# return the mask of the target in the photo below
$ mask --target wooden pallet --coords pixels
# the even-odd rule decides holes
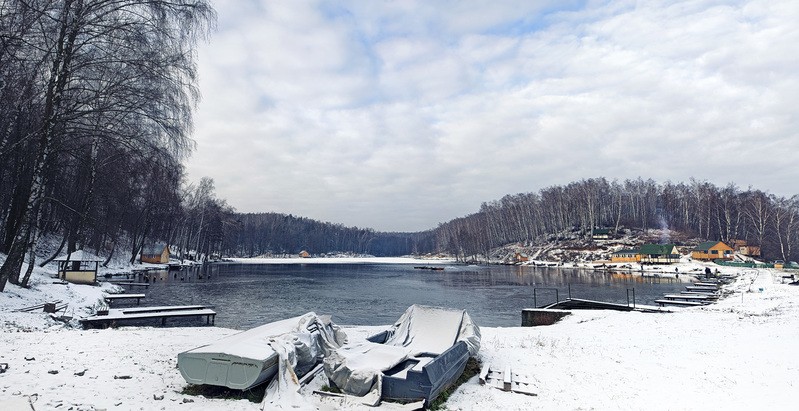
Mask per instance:
[[[531,382],[531,377],[512,372],[511,367],[508,366],[502,371],[491,369],[491,364],[487,363],[481,370],[479,378],[480,384],[490,386],[505,391],[535,396],[538,394],[534,392],[534,387]]]

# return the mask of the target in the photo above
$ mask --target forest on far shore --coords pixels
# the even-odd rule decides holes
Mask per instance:
[[[252,257],[266,254],[297,253],[302,250],[315,254],[344,251],[383,256],[444,253],[461,258],[490,255],[492,249],[513,243],[531,246],[555,240],[565,232],[589,236],[592,228],[629,229],[672,229],[696,238],[721,241],[744,240],[749,244],[761,246],[764,259],[799,260],[799,196],[783,198],[752,188],[743,190],[732,184],[722,187],[707,182],[692,180],[687,183],[657,183],[651,179],[612,181],[600,177],[578,181],[562,186],[551,186],[536,192],[507,195],[498,200],[483,203],[477,212],[442,223],[430,230],[416,233],[384,233],[273,213],[232,215],[235,221],[223,235],[217,251],[223,255]]]

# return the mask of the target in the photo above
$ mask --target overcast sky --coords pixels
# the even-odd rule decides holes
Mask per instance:
[[[591,177],[686,182],[692,177],[722,186],[732,182],[782,195],[799,194],[799,0],[726,1],[379,1],[215,0],[219,29],[199,53],[201,101],[196,117],[197,149],[188,164],[189,179],[214,178],[217,195],[241,212],[278,212],[383,231],[417,231],[477,211],[482,202]]]

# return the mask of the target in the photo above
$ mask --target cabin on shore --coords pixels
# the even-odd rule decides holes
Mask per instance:
[[[667,264],[678,263],[680,259],[680,254],[675,244],[643,244],[640,249],[640,262],[643,264]]]
[[[707,242],[703,242],[698,245],[692,250],[691,257],[696,260],[732,259],[734,252],[733,248],[721,241],[711,241]]]
[[[66,255],[54,259],[58,264],[58,275],[59,279],[76,284],[95,284],[97,280],[97,274],[100,262],[104,261],[104,259],[82,250],[78,250]]]
[[[610,239],[612,235],[612,230],[608,228],[594,228],[596,229],[592,229],[591,237],[595,240],[601,240]]]
[[[514,263],[518,263],[527,262],[529,261],[529,257],[528,255],[524,253],[516,252],[514,255],[513,259]]]
[[[737,239],[731,241],[731,246],[734,250],[736,252],[742,255],[750,257],[761,257],[761,247],[754,245],[749,245],[746,240],[741,240]]]
[[[147,246],[142,249],[140,257],[140,262],[142,263],[165,264],[169,263],[170,253],[169,246],[163,243],[157,243],[152,245]]]
[[[636,249],[623,249],[613,253],[611,256],[611,262],[617,263],[621,263],[632,262],[637,263],[641,261],[641,255],[640,250]]]
[[[309,252],[305,250],[301,250],[303,251],[300,251],[299,256],[301,258],[310,258],[311,256]]]

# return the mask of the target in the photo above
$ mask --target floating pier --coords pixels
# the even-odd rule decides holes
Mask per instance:
[[[192,306],[173,306],[147,307],[124,309],[111,309],[104,315],[99,313],[93,316],[80,320],[84,327],[101,326],[114,326],[126,321],[150,319],[161,319],[161,326],[165,326],[167,318],[198,317],[205,317],[208,325],[214,325],[216,312],[205,306],[196,305]]]
[[[149,283],[137,282],[116,281],[108,281],[108,282],[116,285],[125,286],[134,286],[149,287],[150,285]]]
[[[675,300],[659,299],[654,301],[662,307],[666,305],[679,306],[701,306],[706,304],[699,302],[695,301]]]
[[[103,297],[106,303],[110,305],[112,302],[120,300],[130,300],[135,299],[138,306],[142,298],[145,298],[145,294],[138,293],[136,294],[108,294]]]
[[[663,298],[670,300],[696,301],[703,301],[716,300],[716,298],[712,296],[704,294],[665,294]]]
[[[697,291],[710,292],[714,292],[718,291],[718,287],[698,286],[685,286],[686,290],[689,291]]]
[[[591,300],[575,298],[567,298],[567,299],[542,307],[545,309],[558,309],[562,310],[577,309],[603,309],[621,311],[652,312],[664,312],[656,307],[641,305],[634,306],[630,305]]]

